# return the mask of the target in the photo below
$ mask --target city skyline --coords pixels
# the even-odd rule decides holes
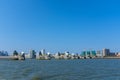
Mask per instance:
[[[96,50],[100,50],[104,48],[108,48],[112,51],[116,51],[120,52],[120,48],[119,44],[120,40],[119,36],[120,32],[120,8],[119,1],[117,0],[111,1],[113,0],[102,0],[98,1],[94,0],[90,1],[78,0],[63,0],[65,1],[57,0],[59,1],[53,0],[49,1],[41,0],[11,0],[0,0],[0,12],[1,10],[0,17],[0,35],[1,39],[0,40],[0,50],[4,50],[10,52],[14,50],[21,51],[25,51],[25,52],[29,50],[34,49],[38,51],[42,49],[47,49],[45,50],[53,52],[62,51],[60,52],[68,51],[73,52],[75,53],[80,52],[85,49],[89,50],[90,49]]]

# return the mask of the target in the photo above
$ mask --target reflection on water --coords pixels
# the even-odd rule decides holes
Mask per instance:
[[[5,60],[1,60],[0,63],[0,80],[120,80],[120,60],[118,59],[95,59],[77,60],[40,60],[31,60],[29,59],[25,61],[19,61]]]

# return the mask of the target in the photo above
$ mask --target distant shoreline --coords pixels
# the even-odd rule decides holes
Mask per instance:
[[[120,57],[103,57],[103,59],[120,59]]]
[[[104,57],[102,58],[102,57],[99,57],[99,58],[96,57],[96,58],[92,58],[92,59],[120,59],[120,57],[116,57],[115,55],[114,57],[110,57],[109,55],[108,57]],[[0,60],[13,59],[13,56],[0,56]],[[75,59],[63,59],[63,60],[75,60]],[[56,60],[62,60],[62,59],[56,59]],[[80,59],[84,59],[84,58],[80,58]],[[26,58],[26,59],[29,59],[29,58]],[[89,59],[89,58],[86,58],[86,59]],[[42,59],[39,59],[39,60],[42,60]],[[38,59],[36,58],[37,61]],[[77,59],[76,60],[77,60]],[[79,59],[78,59],[79,60]]]

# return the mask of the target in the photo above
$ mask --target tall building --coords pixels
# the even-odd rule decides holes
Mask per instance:
[[[35,59],[36,58],[36,54],[35,50],[31,50],[30,53],[30,57],[31,59]]]
[[[110,54],[110,50],[108,49],[103,49],[102,54],[103,57],[108,56]]]
[[[46,54],[45,49],[42,49],[41,51],[42,55],[45,54]]]

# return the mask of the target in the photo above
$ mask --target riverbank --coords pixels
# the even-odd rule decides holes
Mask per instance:
[[[120,59],[120,57],[115,56],[109,57],[111,56],[107,57],[104,57],[104,59]]]
[[[14,57],[12,56],[0,56],[0,60],[11,59]]]
[[[105,56],[107,57],[99,57],[89,58],[92,59],[120,59],[120,57],[116,56],[111,56],[113,57],[109,56]],[[0,60],[10,60],[14,58],[14,56],[0,56]],[[47,60],[49,59],[39,59],[37,58],[35,59],[40,60]],[[74,59],[62,59],[65,60],[76,60]],[[84,59],[85,58],[78,58],[80,59]],[[58,60],[63,60],[61,59],[55,59]],[[52,58],[50,59],[49,60],[53,59],[55,58]],[[27,58],[25,59],[30,59],[28,58]],[[86,59],[90,59],[88,58],[87,58]],[[76,57],[76,59],[77,59],[77,58]]]

